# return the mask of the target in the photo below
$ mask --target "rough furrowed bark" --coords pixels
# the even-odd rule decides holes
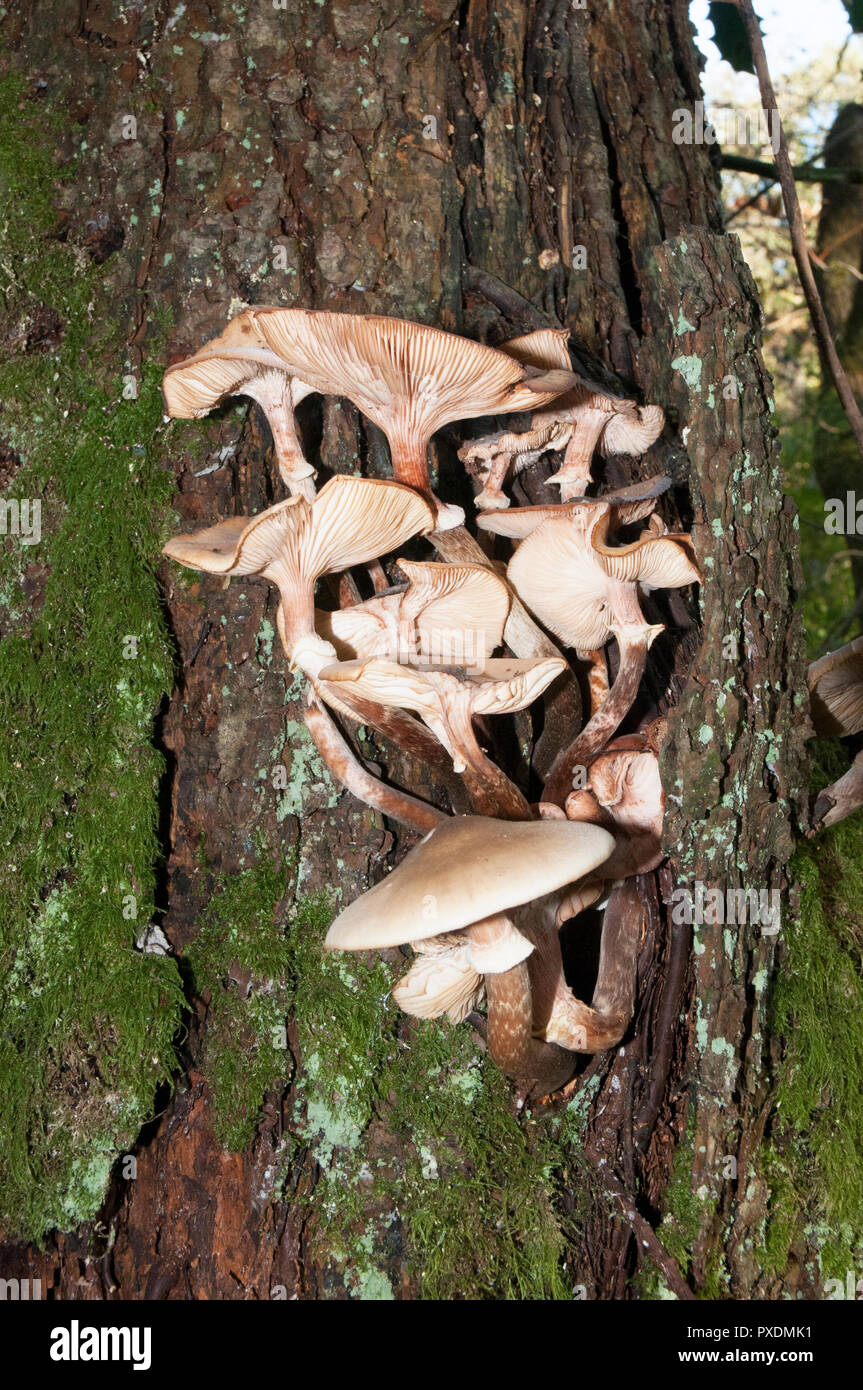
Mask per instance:
[[[543,321],[570,325],[612,383],[634,384],[670,415],[664,439],[614,483],[669,468],[677,485],[668,523],[691,523],[704,574],[701,648],[684,599],[659,600],[649,618],[669,627],[652,649],[657,697],[679,698],[662,755],[672,872],[661,881],[666,901],[677,883],[775,889],[792,911],[785,871],[802,771],[802,641],[791,611],[798,584],[793,512],[783,501],[758,338],[758,298],[733,240],[723,236],[716,178],[706,149],[673,142],[673,112],[699,99],[698,73],[684,0],[647,9],[637,0],[591,4],[430,0],[417,12],[349,0],[250,7],[242,22],[228,0],[114,11],[97,0],[39,1],[11,20],[3,63],[60,110],[59,149],[75,171],[57,191],[61,235],[101,265],[126,357],[93,365],[105,377],[180,358],[216,334],[243,302],[405,315],[498,343]],[[580,1214],[567,1261],[595,1297],[629,1297],[643,1247],[630,1215],[658,1222],[680,1137],[693,1147],[687,1185],[705,1194],[688,1280],[710,1288],[727,1250],[723,1287],[744,1298],[760,1289],[748,1242],[763,1211],[763,1182],[752,1167],[769,1104],[771,1059],[765,1012],[783,936],[697,925],[690,976],[687,928],[674,924],[652,877],[641,884],[648,909],[635,1022],[620,1048],[587,1064],[570,1103],[584,1119],[581,1149],[560,1155],[565,1216],[575,1205],[583,1168],[594,1204]],[[183,1047],[184,1080],[141,1140],[134,1181],[116,1176],[101,1213],[114,1250],[89,1227],[5,1259],[45,1274],[46,1286],[82,1297],[237,1298],[420,1295],[420,1266],[377,1193],[353,1222],[352,1259],[339,1261],[316,1195],[355,1136],[324,1148],[303,1110],[317,1059],[289,1016],[282,1079],[272,1084],[245,1148],[231,1153],[218,1139],[207,1048],[216,1006],[186,979],[191,1032]],[[327,780],[302,729],[302,684],[289,681],[276,644],[273,597],[260,581],[190,579],[168,564],[161,570],[177,652],[177,685],[157,729],[163,753],[164,931],[180,961],[195,944],[216,879],[233,879],[255,861],[257,842],[294,859],[294,888],[351,897],[392,863],[393,838],[380,818]],[[176,473],[180,531],[260,508],[282,492],[259,413],[240,407],[198,424],[171,426],[164,448]],[[305,446],[319,469],[388,474],[381,438],[346,403],[312,398],[297,411]],[[393,1089],[364,1121],[364,1144],[382,1172],[403,1172],[406,1100]],[[470,509],[470,493],[449,430],[432,447],[435,492]],[[390,1023],[377,1062],[408,1064],[424,1033]],[[389,780],[443,806],[443,787],[402,776],[395,750],[372,748]],[[654,1265],[673,1288],[676,1268],[653,1246]],[[736,1155],[738,1183],[723,1180],[721,1158]],[[246,989],[245,974],[230,967],[225,987]]]

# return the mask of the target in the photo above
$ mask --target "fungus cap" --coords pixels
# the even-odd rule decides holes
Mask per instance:
[[[568,646],[587,651],[603,646],[614,627],[612,597],[615,585],[642,584],[644,588],[677,587],[700,581],[688,535],[660,536],[648,531],[630,545],[613,547],[606,545],[610,508],[602,499],[593,506],[584,505],[562,508],[560,516],[545,520],[522,541],[508,567],[507,578],[528,609]]]
[[[592,872],[608,858],[616,845],[613,837],[599,826],[556,820],[517,822],[472,816],[450,818],[432,831],[390,875],[348,906],[333,922],[325,940],[326,949],[381,949],[460,929],[544,895]]]
[[[811,702],[811,717],[817,733],[847,736],[863,730],[863,637],[858,637],[841,648],[824,656],[810,665],[807,675]]]
[[[657,476],[593,497],[586,496],[571,498],[569,502],[513,508],[503,512],[483,514],[477,518],[478,528],[519,541],[529,535],[547,520],[570,517],[580,508],[609,505],[610,509],[609,526],[614,528],[628,525],[643,519],[654,511],[657,499],[671,486],[671,479],[666,474]]]
[[[479,1001],[482,990],[482,978],[466,958],[466,949],[457,945],[444,954],[432,956],[420,955],[408,971],[392,989],[392,998],[402,1011],[415,1017],[436,1018],[446,1012],[452,1023],[462,1022]]]
[[[537,407],[550,401],[577,380],[572,373],[558,368],[544,372],[525,366],[504,352],[437,328],[391,317],[296,309],[264,308],[254,311],[255,326],[270,348],[285,361],[288,369],[325,394],[346,395],[390,437],[412,436],[423,445],[436,430],[452,420]]]
[[[268,349],[256,347],[242,348],[217,347],[210,343],[196,354],[169,367],[163,376],[163,392],[168,414],[173,418],[199,418],[209,413],[229,396],[243,394],[256,398],[256,384],[273,372],[284,379],[290,402],[294,406],[313,392],[313,388],[287,373],[285,362]]]
[[[313,580],[323,573],[345,569],[396,548],[412,536],[434,526],[434,513],[428,504],[412,490],[395,482],[337,474],[322,488],[312,504],[302,497],[291,497],[252,517],[232,517],[198,532],[174,537],[164,546],[163,553],[190,567],[213,573],[262,574],[278,557],[294,553],[299,569]]]

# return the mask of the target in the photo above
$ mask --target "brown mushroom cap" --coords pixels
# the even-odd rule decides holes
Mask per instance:
[[[848,736],[863,730],[863,635],[834,652],[830,653],[809,665],[807,676],[811,702],[810,711],[813,724],[819,734]]]
[[[555,820],[518,822],[468,816],[451,818],[432,831],[388,876],[341,912],[331,925],[325,941],[325,949],[365,950],[394,946],[461,929],[561,887],[592,872],[610,856],[615,844],[613,837],[598,826]]]

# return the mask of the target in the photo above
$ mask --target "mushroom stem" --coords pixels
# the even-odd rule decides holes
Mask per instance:
[[[595,448],[610,417],[607,410],[588,407],[574,413],[574,427],[566,448],[561,468],[549,479],[549,483],[561,486],[561,502],[568,502],[574,497],[583,495],[591,481],[591,465]]]
[[[472,809],[477,814],[508,820],[526,820],[535,818],[526,799],[515,785],[496,765],[485,759],[486,766],[491,774],[479,773],[469,765],[462,776]]]
[[[558,1089],[569,1080],[575,1069],[575,1059],[572,1054],[553,1044],[542,1042],[534,1037],[530,978],[526,962],[522,962],[509,970],[485,976],[488,1010],[487,1042],[492,1061],[509,1077],[523,1084],[528,1083],[532,1092],[539,1095]]]
[[[356,722],[368,726],[395,744],[402,752],[432,768],[439,774],[446,777],[452,774],[452,762],[443,746],[421,721],[398,709],[386,707],[376,702],[357,697],[348,690],[339,689],[337,702],[331,698],[333,694],[332,687],[325,692],[316,686],[318,696],[326,703],[333,703],[338,710]]]
[[[481,510],[507,509],[511,502],[502,491],[512,462],[512,455],[507,453],[498,453],[491,458],[485,477],[482,490],[474,499],[476,507]]]
[[[617,676],[606,697],[582,730],[554,762],[544,786],[542,800],[562,806],[573,787],[573,768],[586,764],[590,758],[603,749],[634,703],[645,667],[647,652],[658,630],[641,621],[623,623],[613,629],[618,642],[619,666]]]
[[[604,913],[598,974],[592,1001],[593,1010],[611,1020],[621,1019],[619,1037],[621,1037],[632,1017],[635,1001],[637,960],[644,919],[644,913],[635,878],[629,878],[613,885]]]
[[[440,822],[448,818],[437,808],[395,788],[387,786],[367,771],[360,762],[339,732],[317,695],[311,688],[307,697],[307,707],[302,717],[319,753],[336,778],[352,793],[374,809],[424,835],[435,828]]]
[[[272,370],[264,373],[255,383],[244,383],[244,392],[256,401],[264,411],[273,436],[275,453],[280,475],[293,495],[302,495],[310,502],[314,500],[316,492],[313,480],[315,471],[304,455],[294,422],[291,380],[283,372]]]
[[[609,679],[606,655],[604,647],[586,652],[586,655],[590,662],[590,669],[588,673],[588,685],[590,700],[591,716],[596,713],[609,694]]]
[[[280,587],[281,597],[276,616],[276,624],[282,644],[292,667],[301,669],[310,680],[314,680],[321,669],[336,657],[335,649],[315,632],[313,593],[310,585],[307,596],[298,586],[290,590]]]
[[[448,708],[447,732],[449,745],[465,766],[457,767],[463,778],[472,806],[477,813],[512,820],[528,820],[533,818],[529,804],[519,789],[502,770],[484,754],[478,743],[471,715],[468,692],[464,692],[461,698],[451,702]]]
[[[565,979],[558,934],[546,920],[539,924],[518,919],[518,929],[534,943],[536,949],[528,959],[534,1003],[533,1030],[554,1038],[555,1043],[568,1050],[589,1053],[603,1052],[621,1040],[631,1019],[634,1007],[637,958],[643,918],[643,909],[636,890],[636,879],[630,879],[614,885],[604,913],[598,975],[591,1006],[574,996]],[[544,900],[552,906],[560,900],[559,894]]]
[[[443,530],[460,527],[464,520],[463,508],[440,501],[431,490],[427,458],[427,446],[425,442],[406,442],[402,444],[391,437],[390,444],[394,480],[410,487],[422,495],[435,510],[439,527]]]

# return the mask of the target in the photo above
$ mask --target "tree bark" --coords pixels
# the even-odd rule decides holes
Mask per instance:
[[[72,179],[57,190],[67,238],[104,249],[104,274],[133,372],[154,355],[166,365],[202,345],[243,302],[402,315],[497,343],[540,324],[568,325],[592,374],[666,408],[668,429],[643,461],[605,465],[612,484],[668,469],[676,485],[662,511],[671,529],[692,529],[705,580],[697,616],[678,595],[653,595],[650,620],[668,625],[651,652],[648,696],[671,719],[661,767],[668,796],[667,869],[640,881],[649,921],[640,956],[637,1018],[622,1048],[592,1060],[578,1081],[584,1123],[577,1181],[563,1162],[559,1207],[571,1213],[583,1172],[591,1201],[569,1231],[568,1265],[591,1298],[635,1297],[645,1223],[657,1227],[678,1149],[689,1190],[702,1196],[687,1266],[666,1262],[664,1280],[677,1292],[715,1290],[715,1268],[724,1261],[731,1297],[770,1296],[750,1251],[768,1196],[754,1165],[771,1103],[775,1054],[766,1010],[783,940],[746,924],[724,939],[722,925],[690,928],[672,922],[670,896],[677,884],[777,889],[789,904],[786,868],[801,797],[804,734],[794,693],[803,689],[803,644],[793,602],[800,583],[793,507],[783,498],[760,345],[758,296],[735,240],[723,232],[718,176],[707,146],[674,143],[674,112],[700,100],[699,70],[685,0],[647,8],[638,0],[597,0],[584,10],[561,0],[427,0],[408,11],[385,0],[250,6],[241,22],[229,0],[143,5],[117,18],[107,0],[35,0],[7,40],[6,68],[46,83],[68,119],[58,138],[65,159],[86,132]],[[161,572],[177,653],[177,686],[155,729],[164,757],[164,929],[180,962],[196,938],[215,875],[237,875],[256,840],[296,855],[303,893],[338,890],[346,903],[414,841],[317,775],[302,783],[289,807],[258,776],[274,759],[301,773],[302,695],[261,633],[273,619],[273,597],[261,582],[183,581],[167,563]],[[231,1153],[216,1138],[206,1056],[209,1004],[190,987],[185,1073],[136,1149],[136,1180],[115,1179],[99,1219],[35,1248],[8,1248],[2,1265],[41,1276],[57,1296],[159,1298],[345,1297],[358,1289],[329,1243],[317,1198],[323,1169],[310,1145],[296,1148],[283,1189],[273,1179],[309,1065],[289,1019],[285,1083],[269,1093],[251,1145]],[[261,419],[231,410],[168,435],[180,531],[259,508],[282,494]],[[301,427],[322,471],[389,472],[383,440],[346,402],[318,399],[300,408]],[[420,1296],[417,1258],[371,1223],[372,1260],[398,1298]],[[444,784],[382,743],[374,754],[395,782],[444,807]],[[454,452],[462,436],[446,430],[432,445],[439,496],[473,507]],[[393,1162],[392,1096],[375,1109],[371,1152]],[[736,1184],[723,1178],[725,1156],[737,1158]],[[136,138],[122,137],[123,115],[136,116]],[[665,1255],[652,1237],[655,1268]]]

